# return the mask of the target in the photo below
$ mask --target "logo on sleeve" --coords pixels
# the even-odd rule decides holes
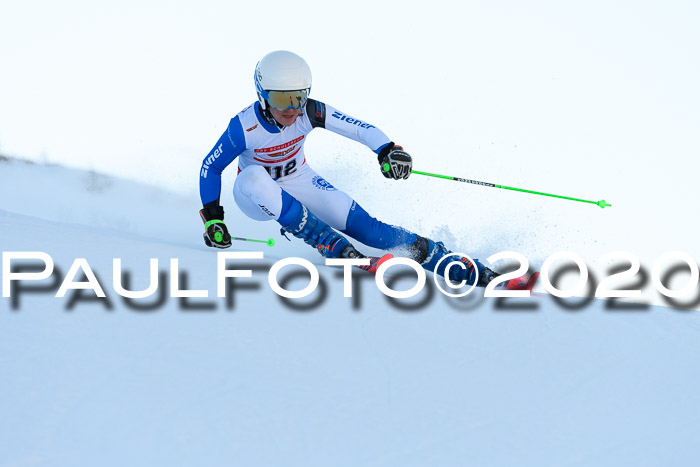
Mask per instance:
[[[217,159],[218,159],[223,152],[223,143],[221,143],[204,161],[200,174],[203,179],[207,177],[208,170],[212,163]]]
[[[335,118],[353,125],[356,125],[362,128],[370,129],[371,128],[377,128],[372,125],[353,118],[343,114],[339,111],[335,111],[331,116]]]

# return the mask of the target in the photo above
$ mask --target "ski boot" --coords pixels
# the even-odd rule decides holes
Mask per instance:
[[[484,287],[495,278],[499,275],[483,265],[475,258],[473,262],[461,257],[455,257],[451,260],[439,261],[445,256],[453,253],[446,248],[442,242],[436,242],[423,237],[419,236],[411,248],[413,255],[413,259],[423,266],[423,268],[436,274],[444,277],[445,269],[449,263],[458,260],[465,264],[465,268],[457,267],[453,267],[449,269],[449,280],[458,283],[465,281],[467,285],[472,285],[476,280],[476,285],[480,287]],[[436,271],[436,266],[440,261],[440,264]]]
[[[371,273],[375,273],[378,267],[385,261],[394,257],[390,254],[379,257],[368,257],[359,252],[345,237],[334,230],[327,224],[314,215],[306,206],[301,205],[301,210],[295,219],[288,225],[282,227],[282,232],[288,232],[317,249],[321,255],[327,258],[346,258],[350,259],[363,258],[370,258],[370,264],[365,266],[358,266],[359,268]]]
[[[287,232],[298,238],[302,239],[307,244],[317,249],[321,255],[327,258],[355,258],[362,257],[360,253],[352,246],[348,240],[314,215],[306,206],[301,205],[301,209],[295,219],[289,224],[282,227],[282,233]]]
[[[480,274],[477,284],[478,287],[485,287],[494,279],[500,275],[489,268],[482,265],[483,269]]]

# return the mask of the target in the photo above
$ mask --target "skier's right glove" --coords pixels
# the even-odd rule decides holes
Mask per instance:
[[[207,246],[224,249],[225,248],[229,248],[232,244],[231,237],[223,220],[224,216],[224,211],[222,206],[217,206],[213,207],[206,207],[200,210],[200,215],[205,225],[205,231],[203,235],[204,241]]]
[[[378,156],[378,159],[382,173],[386,178],[397,179],[406,179],[410,176],[412,167],[412,159],[410,155],[404,151],[402,146],[395,145],[393,142],[382,149]]]

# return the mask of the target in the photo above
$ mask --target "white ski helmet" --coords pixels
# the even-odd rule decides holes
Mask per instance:
[[[289,108],[300,108],[305,105],[312,84],[311,71],[304,59],[292,52],[280,50],[269,53],[262,58],[258,63],[255,70],[254,78],[257,94],[262,108],[266,109],[268,105],[279,110],[285,110]]]

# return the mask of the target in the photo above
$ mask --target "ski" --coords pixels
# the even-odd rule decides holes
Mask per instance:
[[[386,261],[393,258],[393,254],[389,253],[379,257],[367,256],[366,258],[370,259],[370,264],[366,266],[356,266],[359,268],[372,274],[375,274],[380,265]]]
[[[532,274],[527,274],[515,279],[510,279],[509,281],[505,282],[503,288],[507,290],[526,290],[531,291],[535,284],[539,276],[540,272],[536,272]]]

